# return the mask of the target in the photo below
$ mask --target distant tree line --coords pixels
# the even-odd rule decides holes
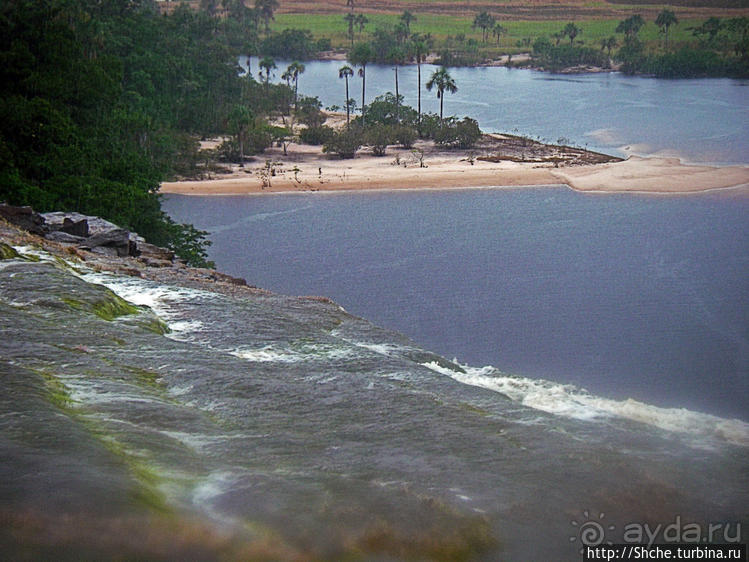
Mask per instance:
[[[648,24],[641,15],[635,14],[619,22],[613,35],[587,40],[583,24],[569,22],[556,32],[545,36],[523,37],[510,45],[504,40],[508,65],[512,65],[512,54],[519,49],[532,51],[532,65],[554,71],[577,66],[594,66],[606,68],[617,62],[626,73],[642,73],[665,77],[718,76],[744,77],[749,75],[748,49],[749,17],[719,18],[713,16],[697,26],[685,29],[692,32],[693,41],[684,40],[684,26],[678,42],[672,40],[673,30],[680,25],[675,11],[665,7],[650,24],[657,27],[660,38],[657,42],[650,39],[646,42],[640,38],[641,29]],[[378,26],[367,33],[365,41],[362,33],[370,22],[365,14],[356,14],[352,2],[351,9],[343,18],[352,51],[360,43],[366,43],[372,51],[371,62],[400,65],[402,60],[414,60],[412,37],[429,37],[429,50],[437,53],[436,64],[448,66],[460,66],[480,64],[501,54],[500,46],[508,33],[508,27],[489,11],[483,10],[477,12],[470,27],[477,32],[472,38],[461,32],[436,42],[429,34],[412,32],[412,24],[418,21],[418,15],[405,10],[393,24]]]
[[[698,26],[688,28],[694,38],[692,44],[683,44],[675,49],[670,39],[671,28],[680,22],[674,11],[664,8],[653,22],[658,28],[663,40],[660,48],[648,48],[640,38],[640,32],[647,23],[638,13],[619,22],[613,35],[600,40],[600,50],[574,40],[584,31],[573,23],[569,23],[558,33],[552,34],[551,38],[539,37],[533,44],[533,55],[536,63],[551,71],[578,65],[588,65],[606,68],[613,61],[621,63],[622,72],[633,74],[646,74],[667,78],[724,76],[749,77],[749,17],[739,17],[724,19],[711,17]],[[560,42],[565,38],[569,38],[569,44]]]

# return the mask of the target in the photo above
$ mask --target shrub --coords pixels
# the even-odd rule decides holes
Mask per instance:
[[[326,116],[321,110],[322,104],[317,97],[300,96],[298,100],[296,113],[300,122],[311,128],[318,128],[325,122]]]
[[[398,144],[404,148],[411,148],[418,137],[418,133],[414,127],[406,125],[399,125],[394,128],[393,134],[393,138]]]
[[[593,48],[576,45],[563,44],[558,46],[552,46],[548,40],[540,39],[533,44],[534,52],[534,56],[538,59],[539,63],[551,70],[557,70],[569,67],[581,65],[587,65],[603,67],[608,64],[608,59],[602,51]]]
[[[419,128],[419,136],[424,139],[434,139],[442,124],[439,115],[432,113],[422,113]]]
[[[305,128],[300,131],[300,141],[305,144],[314,145],[321,145],[326,143],[331,139],[335,132],[331,127],[326,126],[322,126]]]
[[[479,140],[481,133],[477,121],[467,117],[460,121],[456,121],[451,119],[446,120],[436,132],[434,139],[436,143],[442,146],[450,148],[459,148],[463,149],[470,148]]]
[[[399,101],[396,105],[396,99],[393,93],[389,92],[383,95],[377,96],[366,108],[366,126],[376,123],[387,125],[395,125],[399,123],[412,125],[416,123],[418,115],[415,109],[409,106],[403,104],[403,96],[399,95]],[[361,122],[361,117],[356,117],[354,121],[356,125]]]
[[[366,129],[366,141],[372,148],[373,154],[376,156],[384,156],[388,145],[392,143],[393,131],[393,127],[379,123],[377,123],[370,126]]]
[[[295,29],[285,29],[281,32],[272,34],[263,40],[260,47],[260,52],[265,55],[287,59],[305,60],[310,58],[316,54],[317,50],[317,45],[311,32],[307,30]]]
[[[333,133],[328,141],[324,144],[322,149],[324,153],[331,153],[335,154],[341,158],[354,158],[356,151],[362,146],[362,132],[360,128],[351,126],[339,131]]]

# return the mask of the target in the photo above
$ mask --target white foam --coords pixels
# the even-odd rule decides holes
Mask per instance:
[[[265,346],[267,347],[251,349],[243,348],[230,352],[230,354],[243,359],[256,362],[270,362],[293,363],[303,360],[298,354],[276,350],[271,346]]]
[[[179,340],[184,340],[186,335],[200,330],[204,327],[203,323],[197,320],[185,321],[178,318],[174,311],[173,304],[192,300],[199,298],[211,298],[216,295],[203,290],[161,285],[131,277],[121,277],[106,273],[98,273],[90,272],[79,276],[87,282],[103,285],[122,298],[138,306],[144,306],[149,308],[166,323],[170,331],[166,336]]]
[[[233,524],[237,523],[237,519],[227,515],[213,506],[214,502],[219,498],[235,489],[236,482],[239,475],[229,471],[216,471],[211,473],[202,481],[195,486],[192,495],[192,503],[198,507],[213,519],[219,521],[229,524]]]
[[[439,373],[449,376],[458,382],[495,391],[526,406],[549,413],[565,417],[589,421],[614,417],[624,418],[672,432],[688,435],[695,438],[695,445],[701,439],[716,439],[749,448],[749,423],[734,419],[727,419],[682,408],[661,408],[631,399],[621,401],[595,396],[572,385],[567,385],[546,381],[506,375],[491,367],[475,368],[462,366],[467,373],[461,373],[441,366],[433,361],[422,365]]]
[[[357,354],[353,348],[337,346],[322,343],[315,344],[306,344],[281,347],[268,345],[260,348],[249,348],[243,347],[230,351],[231,355],[254,362],[264,362],[295,363],[314,360],[331,361],[353,359]]]
[[[367,349],[376,353],[390,357],[405,349],[404,347],[396,344],[382,343],[377,344],[373,343],[357,342],[349,342],[358,347]]]

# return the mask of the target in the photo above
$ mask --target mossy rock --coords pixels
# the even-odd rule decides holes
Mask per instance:
[[[0,260],[12,259],[20,257],[18,253],[14,248],[9,245],[5,243],[0,242]]]
[[[138,307],[126,301],[112,292],[107,290],[107,292],[90,301],[86,301],[63,296],[61,300],[70,307],[76,310],[88,311],[107,321],[112,321],[116,318],[121,316],[137,314],[142,311]]]
[[[138,324],[145,329],[153,333],[160,335],[164,335],[170,333],[171,331],[166,323],[155,315],[144,317]]]
[[[140,309],[136,306],[130,303],[113,293],[111,293],[104,298],[93,303],[93,311],[96,315],[105,320],[111,321],[120,316],[135,314],[139,313]]]

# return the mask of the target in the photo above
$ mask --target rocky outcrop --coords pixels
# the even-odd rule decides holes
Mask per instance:
[[[47,230],[43,216],[38,213],[34,212],[32,208],[27,206],[15,206],[2,203],[0,206],[0,216],[9,222],[33,234],[41,235],[45,234]]]
[[[187,267],[186,263],[174,254],[173,250],[148,243],[139,235],[98,217],[72,212],[35,213],[30,207],[15,207],[0,203],[0,235],[13,240],[15,245],[26,245],[44,248],[47,252],[84,261],[88,266],[100,271],[109,271],[129,276],[145,278],[162,282],[169,282],[179,278],[183,283],[196,287],[211,286],[215,290],[231,294],[248,291],[258,294],[267,292],[247,284],[245,279],[234,277],[211,269]],[[30,232],[36,236],[21,235],[21,231]],[[16,227],[9,226],[2,219]]]
[[[137,234],[121,228],[115,224],[95,216],[84,215],[76,212],[51,212],[40,215],[49,231],[45,237],[51,240],[67,244],[75,244],[78,248],[113,257],[138,256],[142,253],[153,253],[156,246],[146,243],[144,239]],[[163,259],[164,254],[171,253],[170,261],[174,259],[174,253],[165,249],[158,248],[159,259]]]
[[[130,239],[130,232],[120,228],[113,228],[113,229],[101,232],[85,239],[82,243],[78,244],[78,248],[95,251],[108,255],[115,255],[121,257],[138,255],[138,249],[137,244]]]

